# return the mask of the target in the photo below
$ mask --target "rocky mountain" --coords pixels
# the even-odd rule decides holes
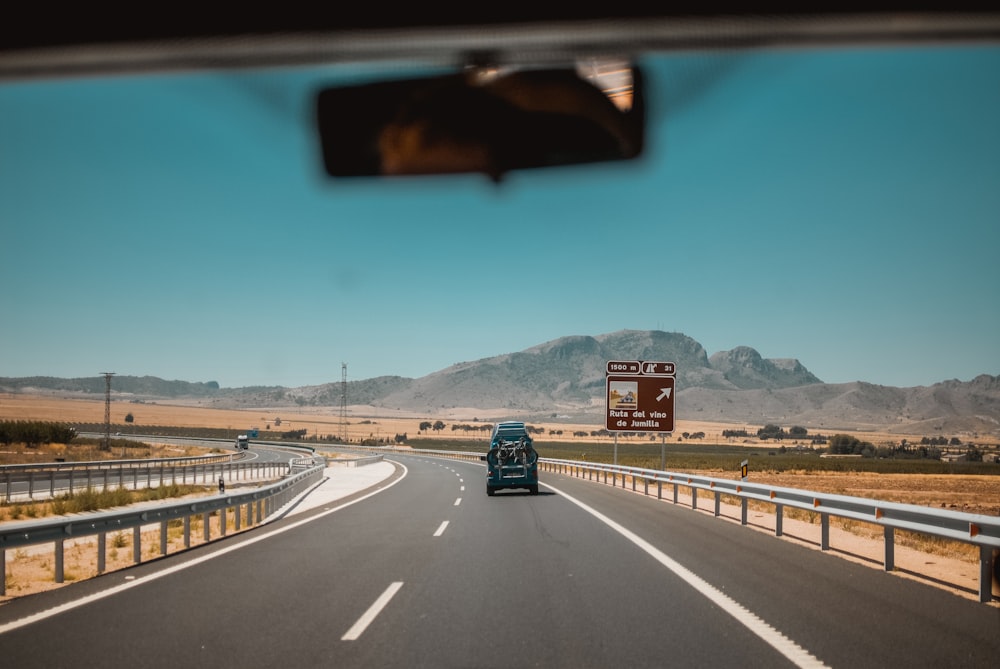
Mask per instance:
[[[812,429],[878,429],[904,433],[943,434],[1000,434],[1000,376],[982,375],[969,382],[947,381],[927,387],[897,388],[864,383],[825,384],[795,359],[765,359],[753,348],[743,346],[709,355],[697,341],[681,333],[626,330],[595,336],[567,336],[516,352],[460,363],[417,379],[389,376],[347,382],[347,404],[365,405],[426,415],[457,408],[502,409],[517,417],[602,423],[605,406],[605,373],[607,360],[666,360],[678,365],[676,411],[679,419],[758,425],[771,422],[786,426],[799,425]],[[115,376],[113,391],[145,398],[196,398],[218,407],[340,406],[344,389],[340,382],[296,388],[264,387],[226,389],[213,382],[192,383],[143,377]],[[28,379],[0,379],[0,389],[15,391],[42,390],[104,394],[104,378],[62,379],[35,377]]]
[[[708,359],[711,368],[722,373],[726,380],[741,389],[786,387],[807,385],[822,382],[795,359],[763,359],[755,349],[745,346],[741,346],[728,351],[721,351],[714,354]]]
[[[441,408],[468,406],[509,409],[516,412],[579,411],[604,402],[606,367],[607,360],[663,360],[675,362],[678,370],[678,387],[700,387],[714,389],[738,390],[745,387],[763,387],[780,388],[819,380],[806,371],[799,379],[788,375],[781,364],[763,360],[754,350],[756,368],[750,372],[737,360],[728,362],[723,369],[715,369],[700,343],[684,334],[655,331],[632,331],[626,330],[603,335],[563,337],[522,351],[454,365],[416,380],[407,388],[391,393],[382,399],[380,404],[389,407],[412,408],[418,407]]]

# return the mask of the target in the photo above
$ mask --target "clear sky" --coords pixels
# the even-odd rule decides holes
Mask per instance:
[[[102,372],[245,385],[310,385],[340,380],[343,361],[352,380],[391,374],[419,377],[459,362],[513,352],[566,335],[595,335],[627,328],[684,332],[712,353],[747,344],[769,358],[795,357],[825,382],[863,381],[904,387],[1000,373],[1000,45],[974,47],[685,55],[644,61],[650,92],[649,150],[637,164],[513,175],[498,187],[477,176],[387,181],[329,181],[322,176],[310,111],[316,86],[359,75],[336,68],[0,83],[0,376],[97,376]]]

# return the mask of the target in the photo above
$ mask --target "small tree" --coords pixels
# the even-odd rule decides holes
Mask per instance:
[[[134,422],[134,417],[133,415],[130,411],[124,418],[125,422],[130,424]]]

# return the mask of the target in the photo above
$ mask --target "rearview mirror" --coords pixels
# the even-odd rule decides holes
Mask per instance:
[[[333,177],[481,172],[496,180],[512,170],[635,158],[643,151],[644,109],[641,76],[637,68],[622,65],[584,71],[577,69],[472,69],[451,75],[323,89],[317,96],[317,120],[326,172]]]

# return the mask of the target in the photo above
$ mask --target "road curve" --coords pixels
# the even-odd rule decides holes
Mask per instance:
[[[546,667],[779,666],[993,666],[1000,655],[1000,611],[920,583],[902,579],[669,504],[555,474],[543,479],[538,497],[514,491],[487,498],[482,465],[428,457],[392,455],[399,464],[398,478],[378,484],[381,489],[326,503],[216,544],[0,606],[0,627],[37,613],[38,619],[0,634],[0,655],[9,666],[40,667],[117,663],[151,667],[201,666],[476,667],[542,666]],[[44,610],[117,587],[121,590],[49,617]]]

